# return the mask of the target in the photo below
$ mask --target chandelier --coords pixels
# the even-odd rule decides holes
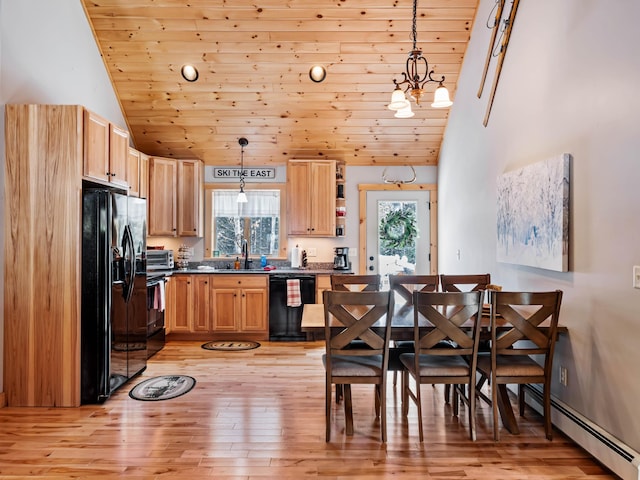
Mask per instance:
[[[244,147],[248,145],[249,141],[245,138],[241,137],[238,142],[241,147],[241,161],[240,180],[239,184],[240,190],[237,199],[237,203],[247,203],[248,199],[244,191],[245,182],[244,177]]]
[[[431,106],[435,108],[442,108],[451,106],[453,102],[450,99],[448,90],[443,85],[445,78],[443,75],[440,80],[433,78],[434,70],[429,68],[428,60],[422,56],[422,51],[417,48],[417,29],[416,25],[417,11],[417,0],[413,0],[413,14],[412,33],[413,47],[406,62],[406,71],[402,72],[403,80],[399,82],[394,78],[395,89],[392,94],[391,102],[388,106],[389,109],[396,111],[395,117],[402,118],[412,117],[414,114],[411,109],[411,105],[405,94],[408,93],[418,106],[424,93],[424,87],[427,83],[434,82],[439,83],[434,95],[434,100]],[[404,91],[400,87],[406,84]]]

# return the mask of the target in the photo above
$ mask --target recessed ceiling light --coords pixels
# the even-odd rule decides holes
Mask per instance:
[[[316,65],[312,66],[309,72],[309,76],[312,81],[318,83],[322,82],[326,77],[327,72],[326,71],[325,67],[320,65]]]
[[[184,79],[190,82],[194,82],[198,79],[199,75],[199,73],[195,66],[188,64],[184,64],[181,69],[181,73]]]

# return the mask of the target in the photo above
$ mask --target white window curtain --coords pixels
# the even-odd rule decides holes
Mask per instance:
[[[235,217],[235,216],[246,217],[256,217],[279,216],[280,212],[280,192],[277,190],[244,190],[247,196],[248,202],[243,204],[237,202],[238,190],[215,190],[213,193],[213,208],[214,216]]]

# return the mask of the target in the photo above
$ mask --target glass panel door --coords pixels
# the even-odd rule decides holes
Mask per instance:
[[[380,273],[383,289],[388,288],[388,275],[401,273],[410,274],[430,274],[430,230],[429,191],[412,190],[410,191],[368,191],[366,195],[367,203],[366,223],[367,227],[366,265],[367,273]]]

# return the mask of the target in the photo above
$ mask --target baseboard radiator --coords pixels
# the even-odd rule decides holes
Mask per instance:
[[[601,463],[625,480],[640,480],[640,454],[559,400],[551,396],[552,424],[592,455]],[[535,410],[542,414],[542,388],[538,385],[526,385],[526,396],[527,404]]]

